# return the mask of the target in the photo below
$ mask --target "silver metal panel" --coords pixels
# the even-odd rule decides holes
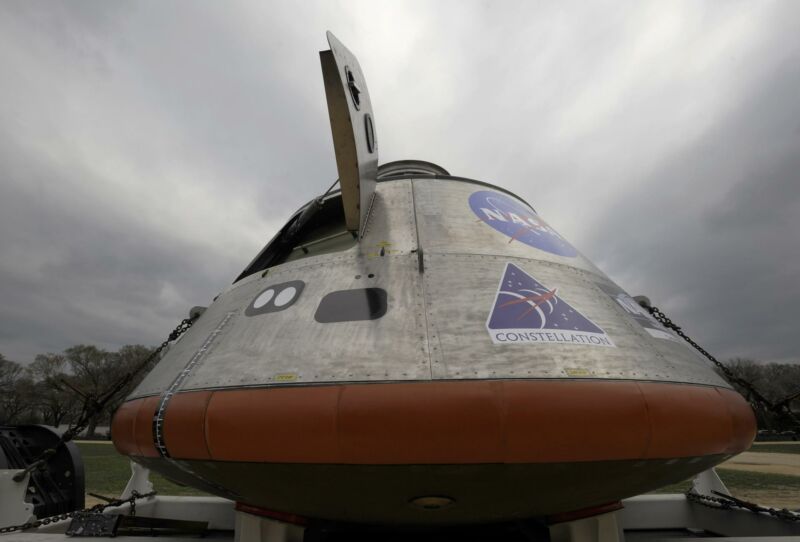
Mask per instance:
[[[414,254],[367,259],[348,257],[331,258],[323,257],[303,261],[305,265],[282,269],[231,293],[218,301],[219,305],[242,309],[270,284],[299,279],[307,283],[298,300],[284,311],[247,317],[242,315],[218,337],[213,348],[185,382],[182,390],[237,386],[258,386],[274,384],[423,379],[430,378],[422,294],[419,282],[417,259]],[[381,319],[323,324],[315,322],[314,315],[321,299],[331,291],[380,286],[388,292],[388,311]]]
[[[470,378],[598,378],[688,382],[719,385],[726,385],[716,374],[689,357],[664,359],[652,346],[652,339],[640,333],[635,323],[621,316],[611,300],[596,287],[594,276],[571,267],[544,261],[513,259],[507,257],[446,254],[431,254],[425,251],[425,287],[429,325],[437,332],[430,342],[441,349],[441,359],[434,359],[432,366],[434,378],[447,379]],[[493,344],[486,327],[486,322],[494,303],[498,283],[508,262],[513,263],[535,277],[550,288],[558,288],[559,296],[605,331],[614,344],[613,348],[579,344],[525,343]]]
[[[594,275],[568,266],[545,261],[510,259],[506,257],[445,254],[432,254],[425,252],[425,287],[429,325],[435,328],[442,359],[432,363],[434,378],[601,378],[685,382],[729,386],[682,345],[675,345],[676,351],[667,356],[661,354],[654,339],[643,333],[637,324],[620,313],[614,302],[597,288]],[[486,322],[494,302],[498,284],[507,262],[513,263],[551,288],[558,288],[559,296],[605,331],[614,344],[614,348],[577,344],[541,344],[519,343],[504,345],[493,344],[486,328]]]
[[[151,370],[139,385],[132,393],[130,397],[137,397],[160,394],[164,392],[186,366],[190,359],[196,354],[208,337],[212,334],[226,314],[234,304],[230,302],[220,302],[223,298],[232,301],[234,296],[226,295],[221,295],[208,308],[185,334],[167,350],[160,362]],[[228,332],[231,326],[226,326],[224,332]],[[238,316],[234,316],[234,321],[229,323],[234,324]]]
[[[510,237],[488,225],[475,214],[469,204],[470,195],[487,187],[463,182],[437,179],[415,179],[413,189],[421,247],[424,253],[424,283],[428,334],[431,347],[431,361],[434,378],[445,379],[472,378],[601,378],[685,382],[729,387],[712,369],[679,340],[652,337],[599,285],[619,290],[602,272],[582,256],[564,257],[522,243],[510,242]],[[497,295],[497,287],[508,262],[514,264],[549,288],[558,288],[558,296],[600,327],[614,344],[613,348],[583,344],[529,343],[494,344],[485,326]]]
[[[659,326],[672,339],[658,338],[654,337],[639,324],[621,307],[615,301],[611,305],[620,318],[628,324],[632,331],[641,337],[643,341],[647,343],[654,353],[664,360],[664,365],[671,374],[684,375],[698,375],[702,374],[707,375],[707,380],[715,385],[731,388],[730,384],[726,381],[716,372],[707,359],[703,357],[685,341],[673,333]],[[624,292],[621,288],[607,278],[595,281],[598,286],[605,284],[616,288]]]
[[[602,272],[587,259],[579,254],[574,257],[559,256],[517,241],[509,242],[510,238],[483,222],[471,209],[469,203],[470,195],[477,191],[492,190],[485,186],[462,181],[439,179],[414,179],[414,190],[417,219],[419,225],[420,243],[426,253],[444,253],[498,255],[521,258],[530,258],[573,266],[602,275]],[[506,192],[497,191],[506,197]]]
[[[134,392],[133,397],[162,393],[208,339],[228,312],[236,315],[218,334],[181,389],[354,381],[408,380],[476,378],[597,378],[689,382],[728,387],[726,383],[683,343],[652,337],[600,287],[618,288],[583,257],[567,258],[513,242],[477,219],[468,204],[469,194],[483,186],[438,179],[394,180],[378,184],[372,212],[360,244],[347,250],[285,263],[271,268],[265,276],[256,275],[238,283],[220,296]],[[582,344],[494,344],[485,328],[505,265],[510,261],[550,288],[558,287],[558,295],[606,332],[615,347],[599,347]],[[321,324],[313,318],[320,300],[331,291],[378,286],[388,293],[389,311],[379,320]],[[307,284],[297,303],[283,311],[246,317],[243,310],[269,285],[300,279]],[[419,268],[418,230],[424,255],[424,269]]]
[[[326,95],[347,227],[350,231],[360,231],[367,218],[377,179],[378,157],[375,122],[371,104],[364,77],[357,59],[332,33],[328,32],[327,37],[331,49],[320,53]]]
[[[255,274],[233,285],[217,298],[188,332],[172,346],[159,364],[150,372],[130,397],[160,394],[168,388],[230,311],[236,314],[218,334],[200,363],[192,369],[192,376],[181,389],[300,382],[335,380],[365,380],[430,378],[430,372],[421,279],[418,272],[416,233],[410,179],[379,184],[372,211],[361,242],[351,249],[281,264],[270,269],[266,275]],[[313,319],[317,304],[326,293],[336,290],[377,286],[385,289],[389,296],[389,312],[378,321],[329,324],[319,324]],[[254,297],[269,285],[299,278],[307,285],[296,305],[284,311],[260,317],[246,317],[243,313]],[[332,369],[324,359],[333,359],[338,354],[340,367]],[[218,346],[225,342],[224,361],[219,360]],[[383,370],[372,362],[386,365]],[[327,348],[328,356],[319,356]]]
[[[400,180],[380,183],[376,189],[371,212],[363,233],[363,237],[359,243],[358,252],[362,255],[369,258],[379,257],[382,249],[384,256],[388,255],[407,254],[417,249],[417,239],[411,180]]]

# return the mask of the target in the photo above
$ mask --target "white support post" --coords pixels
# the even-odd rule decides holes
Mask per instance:
[[[130,462],[132,474],[127,484],[120,497],[122,499],[129,499],[134,491],[136,491],[140,494],[145,494],[150,492],[153,490],[153,486],[149,479],[150,470],[132,461]]]
[[[30,476],[27,472],[20,482],[14,482],[13,477],[23,471],[19,470],[0,470],[0,527],[22,524],[36,519],[33,513],[34,505],[25,501]]]
[[[595,516],[557,524],[549,526],[551,542],[621,542],[620,529],[617,523],[617,512],[615,511]]]
[[[715,496],[712,492],[712,490],[730,496],[731,494],[718,475],[713,467],[698,474],[692,481],[692,487],[695,492],[702,495]]]
[[[235,522],[235,535],[234,542],[302,542],[304,537],[304,528],[299,526],[280,522],[240,511],[236,511]]]

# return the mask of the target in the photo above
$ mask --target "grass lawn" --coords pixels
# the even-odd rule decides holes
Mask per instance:
[[[783,453],[800,454],[800,443],[764,442],[766,443],[754,443],[748,451],[752,452],[767,453]]]
[[[86,492],[99,494],[110,497],[119,497],[131,475],[130,462],[127,458],[118,453],[113,445],[109,443],[85,442],[77,441],[84,463],[86,478]],[[195,489],[178,485],[166,479],[157,473],[151,472],[150,478],[155,490],[164,495],[203,495],[203,493]]]
[[[762,473],[718,468],[717,473],[728,489],[735,495],[740,491],[793,491],[800,495],[800,477],[780,474]],[[661,488],[653,493],[683,493],[691,487],[691,479]]]

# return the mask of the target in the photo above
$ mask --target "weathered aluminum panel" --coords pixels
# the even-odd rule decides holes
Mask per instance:
[[[291,382],[320,382],[417,379],[431,377],[426,345],[422,297],[418,282],[417,260],[413,255],[405,255],[371,260],[344,258],[334,261],[310,262],[301,268],[285,269],[268,275],[236,293],[234,305],[247,304],[271,284],[299,279],[305,281],[305,287],[297,302],[284,311],[239,318],[224,336],[220,336],[215,348],[189,378],[182,389],[193,389],[226,386],[252,386]],[[385,289],[388,295],[388,311],[380,319],[322,324],[313,318],[321,299],[330,292],[364,287],[377,287]]]
[[[359,246],[337,253],[311,257],[275,266],[264,276],[257,274],[238,282],[217,298],[195,324],[171,349],[130,397],[159,394],[168,388],[194,358],[191,371],[179,389],[189,389],[313,382],[430,379],[430,368],[421,277],[418,270],[416,234],[410,179],[379,184],[371,215]],[[381,287],[388,292],[388,312],[378,320],[323,324],[315,321],[314,315],[321,299],[332,291],[368,287]],[[296,302],[285,310],[249,317],[243,312],[267,286],[300,279],[306,284]],[[230,313],[234,313],[220,329],[220,324]]]
[[[685,382],[728,386],[725,382],[682,341],[662,328],[650,332],[663,334],[656,338],[626,312],[609,292],[623,292],[581,255],[566,257],[522,243],[510,242],[511,238],[486,224],[470,207],[470,195],[486,187],[469,183],[436,179],[416,179],[413,186],[421,248],[424,253],[424,284],[433,378],[614,378]],[[557,289],[559,297],[603,330],[615,347],[600,347],[588,344],[566,344],[542,341],[495,344],[490,336],[487,325],[507,263],[512,263],[550,289]],[[555,332],[548,328],[541,332]]]
[[[146,376],[132,393],[130,398],[160,394],[166,390],[176,379],[184,368],[201,348],[208,338],[226,317],[231,304],[221,302],[225,295],[221,294],[195,322],[193,326],[170,347],[163,356],[161,360]],[[233,324],[238,316],[234,316],[234,322],[227,322],[223,334],[230,330],[229,324]]]
[[[677,349],[668,351],[657,348],[653,341],[665,341],[649,337],[637,324],[621,314],[611,299],[595,286],[596,277],[573,267],[544,261],[513,259],[507,257],[448,254],[433,254],[425,251],[425,286],[428,322],[432,331],[431,342],[441,353],[432,360],[433,378],[444,379],[473,378],[600,378],[687,382],[728,386],[721,379],[686,348],[676,343]],[[604,347],[584,344],[528,343],[493,344],[486,327],[486,322],[494,304],[498,284],[507,262],[513,263],[551,288],[558,288],[559,296],[605,331],[615,347]]]
[[[617,378],[728,385],[686,345],[675,339],[654,337],[617,302],[612,294],[622,291],[583,257],[564,257],[515,242],[478,219],[469,206],[469,195],[483,185],[438,179],[384,181],[378,185],[371,215],[358,246],[341,252],[306,258],[272,267],[264,277],[257,274],[237,283],[218,298],[137,389],[133,397],[160,393],[169,387],[192,359],[191,374],[182,379],[181,389],[356,381],[480,378]],[[524,343],[494,344],[486,324],[495,303],[500,280],[509,262],[550,288],[558,288],[558,296],[602,329],[615,346],[601,347],[585,344]],[[333,291],[371,287],[384,288],[388,298],[388,312],[378,320],[320,323],[313,317],[322,298]],[[246,317],[244,311],[267,286],[301,279],[306,284],[299,300],[285,310]],[[421,236],[424,267],[420,266],[417,235]]]
[[[630,309],[623,308],[620,303],[615,301],[612,305],[622,318],[631,324],[635,331],[646,338],[654,350],[665,359],[674,362],[679,359],[690,365],[698,364],[718,377],[718,373],[712,368],[709,361],[683,339],[657,322],[646,310],[637,305],[634,310],[638,309],[639,315],[644,315],[649,322],[647,327],[641,326],[642,316],[634,315]],[[596,281],[597,286],[604,292],[616,291],[622,293],[624,297],[628,298],[628,302],[636,303],[623,289],[606,277]]]
[[[363,236],[357,249],[360,254],[369,258],[379,257],[382,248],[385,255],[407,254],[417,249],[417,238],[411,180],[401,180],[380,183],[376,189],[369,219],[364,229]]]
[[[603,275],[600,270],[579,253],[573,257],[567,257],[547,252],[511,238],[488,225],[473,212],[468,201],[473,193],[490,189],[480,184],[461,181],[441,179],[415,179],[414,190],[417,220],[419,226],[420,244],[425,252],[438,253],[501,255],[520,258],[535,258],[539,260],[561,263]],[[512,197],[498,189],[496,194],[506,197]],[[526,207],[531,208],[527,203],[517,198],[513,198]]]

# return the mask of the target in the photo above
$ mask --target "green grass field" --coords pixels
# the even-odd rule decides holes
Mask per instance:
[[[79,448],[84,461],[86,477],[86,492],[99,494],[110,497],[116,497],[120,495],[131,475],[130,464],[129,460],[118,453],[112,444],[108,443],[84,442],[77,442]],[[178,485],[164,478],[158,474],[150,472],[150,480],[158,493],[166,495],[203,495],[203,493],[193,488]]]
[[[743,471],[717,468],[717,472],[720,478],[729,490],[735,495],[740,491],[792,491],[800,495],[800,477],[788,475]],[[653,493],[683,493],[691,487],[691,479],[664,487]]]
[[[763,453],[783,453],[800,454],[800,443],[779,443],[781,442],[774,443],[767,442],[763,443],[755,443],[748,451]]]

